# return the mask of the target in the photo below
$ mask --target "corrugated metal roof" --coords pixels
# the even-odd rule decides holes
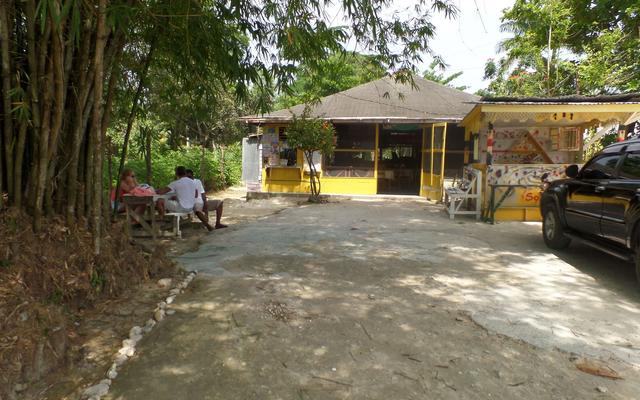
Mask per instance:
[[[312,107],[312,116],[332,120],[347,122],[401,122],[412,123],[446,121],[451,122],[458,122],[471,110],[480,97],[430,81],[418,77],[414,77],[415,89],[409,84],[403,84],[391,78],[386,77],[322,98],[320,102]],[[290,120],[293,114],[302,114],[305,105],[300,105],[263,115],[253,115],[240,118],[250,123],[262,123],[284,121]]]
[[[604,103],[640,103],[640,93],[626,93],[626,94],[591,96],[582,96],[578,95],[554,97],[483,97],[480,101],[481,104],[508,104],[512,103],[521,104],[558,104],[581,103],[601,104]]]

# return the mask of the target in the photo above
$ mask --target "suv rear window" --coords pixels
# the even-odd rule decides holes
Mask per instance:
[[[627,179],[640,179],[640,154],[636,153],[629,153],[624,159],[620,168],[620,177]]]
[[[607,179],[612,178],[615,174],[616,167],[621,156],[618,154],[613,155],[602,155],[594,159],[588,164],[584,168],[581,174],[583,179]]]

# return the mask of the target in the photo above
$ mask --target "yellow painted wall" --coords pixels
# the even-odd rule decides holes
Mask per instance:
[[[377,179],[373,178],[345,178],[325,177],[321,179],[322,193],[333,194],[350,194],[373,195],[377,194]]]
[[[495,217],[495,221],[533,221],[537,222],[542,221],[542,218],[538,207],[510,207],[506,208],[501,208],[496,211]]]
[[[267,167],[263,171],[263,191],[268,192],[291,193],[310,193],[309,175],[302,173],[302,168],[290,168],[270,167],[267,174]],[[325,194],[362,194],[371,195],[377,193],[377,180],[374,178],[345,178],[329,177],[323,176],[320,172],[321,192]]]

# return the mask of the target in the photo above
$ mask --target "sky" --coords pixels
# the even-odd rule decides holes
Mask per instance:
[[[436,36],[432,43],[432,47],[436,53],[443,57],[448,66],[446,71],[447,75],[461,70],[463,74],[452,83],[459,85],[469,86],[468,92],[474,92],[487,86],[489,82],[483,80],[484,66],[487,60],[498,56],[497,44],[509,34],[500,32],[500,18],[504,9],[512,6],[515,0],[454,0],[459,10],[458,18],[454,20],[449,20],[439,15],[435,17],[433,21],[436,27]],[[425,66],[420,66],[421,71],[425,69],[430,62],[425,62]],[[410,4],[412,0],[403,0],[403,2]]]
[[[433,22],[436,27],[436,36],[430,45],[436,54],[440,55],[448,66],[445,76],[462,70],[463,74],[451,83],[457,86],[468,86],[467,91],[472,93],[487,87],[489,82],[483,80],[485,62],[492,58],[498,58],[498,43],[509,35],[500,31],[500,18],[504,9],[512,6],[515,0],[451,0],[460,9],[457,18],[452,20],[440,14],[434,14]],[[386,11],[390,14],[398,10],[401,14],[410,13],[416,0],[395,0],[392,8]],[[423,64],[417,66],[420,71],[427,70],[432,58],[425,58]],[[358,51],[357,46],[352,46],[351,50]]]

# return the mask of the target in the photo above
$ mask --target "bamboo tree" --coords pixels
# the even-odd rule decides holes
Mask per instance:
[[[118,176],[119,178],[123,171],[128,149],[130,137],[138,108],[138,104],[144,88],[146,78],[151,64],[156,42],[153,40],[149,48],[142,71],[139,77],[137,88],[133,99],[127,123],[121,154],[118,171]],[[118,195],[120,187],[120,179],[118,179],[115,189],[116,195],[116,205],[118,200]],[[116,214],[118,207],[116,206],[113,211]]]
[[[11,108],[11,94],[12,88],[11,84],[10,49],[10,42],[8,12],[8,0],[0,0],[0,62],[1,66],[0,71],[2,78],[2,104],[4,157],[0,157],[0,208],[2,208],[3,196],[2,184],[3,170],[3,159],[6,160],[6,173],[8,177],[13,177],[12,154],[13,128]],[[10,196],[13,194],[11,178],[9,179],[7,188]]]
[[[103,191],[102,184],[103,179],[102,172],[103,147],[101,126],[103,107],[103,96],[104,52],[106,37],[106,14],[107,0],[99,0],[98,2],[95,52],[94,65],[95,72],[94,77],[94,102],[92,118],[92,131],[91,135],[95,137],[94,152],[93,201],[91,215],[93,221],[92,225],[94,240],[94,252],[96,255],[100,254],[102,231],[101,232]]]

